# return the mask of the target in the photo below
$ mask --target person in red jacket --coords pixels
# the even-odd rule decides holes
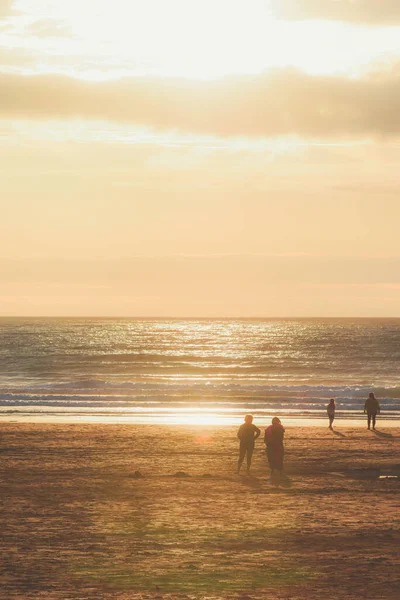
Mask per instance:
[[[264,441],[266,445],[266,451],[268,460],[271,470],[271,476],[274,472],[276,470],[282,473],[283,469],[284,446],[283,442],[285,430],[282,425],[280,420],[278,417],[274,417],[270,426],[265,429]]]

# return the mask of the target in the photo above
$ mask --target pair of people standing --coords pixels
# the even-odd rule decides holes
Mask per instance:
[[[271,469],[271,475],[277,470],[282,473],[283,467],[283,459],[284,451],[283,440],[285,431],[278,417],[274,417],[270,426],[266,428],[264,436],[264,442],[266,445],[267,458]],[[240,446],[237,473],[239,473],[245,457],[247,462],[247,471],[249,473],[255,444],[255,440],[259,437],[261,433],[260,429],[253,424],[253,415],[246,415],[243,423],[240,427],[237,435],[240,441]]]
[[[380,407],[379,402],[372,391],[368,397],[365,403],[364,408],[364,414],[367,413],[368,428],[369,430],[372,422],[373,429],[375,431],[376,417],[380,412]],[[333,422],[335,418],[335,412],[336,408],[335,401],[332,397],[327,407],[327,412],[329,420],[329,427],[332,431],[333,427]]]

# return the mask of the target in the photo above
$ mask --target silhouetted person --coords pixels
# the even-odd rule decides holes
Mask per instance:
[[[238,464],[237,473],[239,474],[241,466],[246,455],[247,465],[247,472],[249,472],[251,464],[253,452],[254,452],[255,441],[260,435],[261,431],[253,423],[253,415],[246,415],[244,419],[245,422],[239,428],[237,436],[240,441],[240,446]]]
[[[280,420],[278,417],[274,417],[270,426],[266,428],[264,438],[269,465],[271,469],[271,476],[276,469],[281,473],[283,469],[284,446],[283,442],[285,430],[282,425]]]
[[[329,427],[332,431],[333,428],[332,426],[335,418],[335,408],[336,410],[335,400],[332,398],[327,406],[327,412],[329,420]]]
[[[367,413],[368,425],[368,429],[370,429],[371,421],[372,420],[373,431],[374,429],[375,431],[376,415],[380,413],[380,407],[379,403],[374,394],[374,393],[370,392],[368,397],[365,403],[364,410],[364,414]]]

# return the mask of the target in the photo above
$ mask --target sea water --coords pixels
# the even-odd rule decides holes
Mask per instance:
[[[400,319],[262,319],[256,320],[186,319],[2,318],[0,324],[0,418],[41,415],[114,418],[128,422],[237,423],[249,411],[259,420],[274,416],[314,419],[326,415],[326,406],[330,397],[336,398],[337,416],[344,419],[361,418],[367,393],[374,392],[380,401],[383,419],[400,419]]]

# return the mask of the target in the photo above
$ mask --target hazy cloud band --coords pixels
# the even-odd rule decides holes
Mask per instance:
[[[65,118],[102,119],[121,122],[129,122],[150,127],[221,136],[238,136],[261,137],[294,134],[314,137],[337,136],[396,135],[400,132],[400,113],[398,109],[400,94],[400,77],[356,80],[338,77],[311,76],[295,70],[278,70],[253,77],[247,76],[223,78],[211,82],[164,78],[134,78],[109,82],[88,82],[55,75],[37,76],[1,75],[0,80],[0,116],[44,119],[49,118]]]
[[[208,286],[236,288],[249,285],[249,289],[262,288],[283,284],[292,285],[304,284],[321,285],[384,285],[400,287],[400,257],[335,257],[252,255],[219,255],[141,256],[129,258],[103,260],[97,259],[0,259],[0,267],[1,279],[4,284],[17,283],[45,283],[58,282],[113,286],[128,286],[140,284],[140,289],[147,286],[153,292],[169,286],[174,291],[177,285],[188,289],[199,288],[207,290]]]
[[[274,7],[277,13],[284,18],[289,19],[320,19],[344,21],[368,25],[396,25],[400,24],[400,4],[399,0],[274,0]]]

